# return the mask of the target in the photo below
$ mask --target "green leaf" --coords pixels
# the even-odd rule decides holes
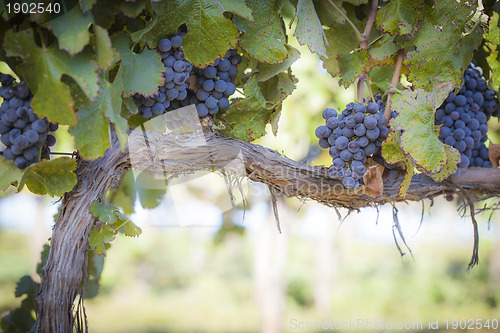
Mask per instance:
[[[350,25],[346,23],[344,25],[336,23],[331,25],[329,29],[325,30],[325,34],[330,45],[326,48],[328,59],[323,59],[323,65],[328,72],[334,77],[340,74],[338,61],[338,57],[343,54],[348,54],[360,46],[355,33]],[[353,23],[361,30],[361,24],[353,18],[354,22]]]
[[[405,160],[406,168],[406,172],[404,176],[403,180],[398,191],[398,195],[402,197],[404,197],[411,183],[411,181],[415,171],[414,168],[414,164],[411,159],[407,159]]]
[[[93,5],[95,4],[97,0],[79,0],[80,4],[80,6],[84,12],[85,12],[92,9]]]
[[[91,232],[89,236],[89,247],[95,251],[99,255],[106,255],[106,244],[114,240],[117,231],[110,230],[109,227],[101,225],[97,225]]]
[[[79,110],[77,114],[78,122],[76,126],[70,127],[70,133],[74,136],[75,144],[82,158],[87,159],[96,159],[104,155],[105,151],[110,147],[109,136],[109,124],[104,114],[107,102],[105,93],[107,89],[102,88],[99,95],[94,103],[91,103],[87,98],[82,103],[78,103],[77,106]]]
[[[433,91],[430,93],[420,89],[416,89],[415,91],[407,90],[393,96],[392,101],[391,108],[399,114],[391,123],[391,128],[404,130],[401,136],[401,147],[406,154],[411,156],[415,164],[428,174],[435,174],[441,171],[449,160],[443,143],[438,140],[438,126],[434,126],[434,119],[435,111],[442,103],[451,91],[453,87],[450,81],[448,84],[435,85]]]
[[[135,183],[132,170],[123,175],[118,188],[113,188],[108,192],[108,196],[110,199],[112,204],[122,208],[125,214],[129,215],[134,213],[134,206],[136,199],[136,194]]]
[[[413,38],[417,32],[424,15],[423,14],[423,7],[425,0],[394,0],[389,2],[377,12],[376,21],[379,29],[392,35],[399,35],[408,38]]]
[[[123,66],[120,66],[113,83],[108,82],[103,78],[101,78],[102,99],[100,108],[108,119],[113,124],[121,146],[123,152],[128,143],[127,127],[128,127],[126,119],[121,117],[122,98],[121,96],[123,88]]]
[[[59,197],[65,193],[71,191],[77,182],[77,177],[73,171],[76,169],[76,161],[66,157],[62,157],[52,160],[43,160],[35,164],[28,167],[25,171],[20,183],[19,189],[21,190],[25,184],[32,193],[42,195],[47,194]]]
[[[71,10],[60,16],[55,19],[50,20],[44,25],[51,30],[58,39],[59,44],[59,48],[65,50],[72,55],[73,55],[81,51],[89,42],[89,28],[93,21],[92,13],[89,11],[84,14],[79,6],[74,6]]]
[[[107,30],[97,25],[94,25],[95,43],[96,44],[97,62],[101,69],[106,70],[112,65],[115,59],[115,52],[112,47],[111,40],[109,37]]]
[[[327,58],[326,49],[325,45],[329,45],[325,35],[320,21],[317,14],[312,0],[299,0],[297,6],[296,12],[297,24],[294,34],[293,34],[297,39],[300,45],[307,44],[312,53],[316,53],[322,57]]]
[[[146,32],[143,38],[155,44],[162,38],[169,37],[175,34],[179,26],[183,24],[187,25],[188,32],[183,39],[183,49],[186,59],[192,63],[195,67],[204,67],[210,63],[214,63],[216,58],[224,56],[228,49],[236,47],[238,39],[238,30],[231,21],[224,16],[224,8],[218,1],[208,0],[174,0],[155,4],[155,10],[159,14],[150,30]]]
[[[463,72],[471,62],[474,50],[480,45],[482,38],[482,29],[480,24],[476,25],[481,18],[477,15],[472,16],[474,8],[464,3],[460,3],[454,0],[437,1],[434,7],[425,9],[424,14],[424,19],[414,39],[410,40],[405,46],[415,46],[416,50],[408,52],[404,63],[409,69],[408,79],[416,87],[432,89],[432,81],[445,82],[452,81],[454,86],[458,87],[462,81]],[[474,27],[471,31],[470,26]]]
[[[130,47],[131,43],[130,38],[124,33],[119,33],[112,36],[112,44],[120,54],[122,60],[123,74],[123,92],[127,97],[137,92],[146,96],[152,95],[157,92],[158,86],[162,85],[164,80],[163,74],[164,68],[160,55],[156,51],[145,48],[142,52],[138,54],[131,51]]]
[[[370,79],[372,86],[372,90],[374,85],[381,93],[385,93],[387,90],[391,81],[394,71],[394,66],[389,64],[384,66],[375,66],[371,68],[368,74],[368,78]]]
[[[31,277],[32,276],[26,275],[22,277],[21,277],[19,281],[17,283],[15,291],[15,295],[16,297],[20,297],[23,295],[33,295],[35,290],[35,283]]]
[[[399,48],[394,42],[394,37],[387,34],[385,34],[369,49],[369,53],[371,57],[378,61],[382,61],[398,52]]]
[[[500,54],[499,50],[500,40],[500,28],[499,26],[500,22],[499,18],[499,14],[495,12],[489,22],[489,28],[488,32],[485,36],[486,43],[488,47],[492,51],[488,57],[487,55],[487,62],[491,69],[491,86],[496,87],[500,87]]]
[[[114,224],[117,220],[116,212],[117,208],[113,204],[109,204],[105,202],[101,198],[95,201],[91,206],[90,211],[101,223],[108,224]]]
[[[164,188],[158,188],[158,180],[151,175],[146,172],[141,172],[137,177],[135,184],[140,203],[142,207],[146,209],[150,209],[154,208],[158,206],[162,200],[166,192],[166,183]]]
[[[451,175],[455,174],[458,169],[458,165],[461,161],[461,156],[459,151],[449,145],[445,145],[445,149],[447,157],[447,162],[444,168],[438,173],[429,175],[434,181],[439,182],[443,181]]]
[[[328,1],[322,0],[313,0],[315,9],[316,7],[316,12],[322,24],[326,26],[330,26],[335,23],[341,24],[341,25],[345,24],[345,20],[343,16],[339,14],[339,13]],[[346,12],[342,5],[342,0],[332,0],[337,6],[345,15]]]
[[[387,163],[394,164],[406,161],[407,159],[401,147],[400,135],[401,135],[400,131],[391,131],[388,136],[386,140],[382,144],[382,155],[384,159]]]
[[[246,4],[244,0],[218,0],[218,1],[223,7],[225,11],[228,11],[248,20],[253,21],[252,11]]]
[[[285,71],[289,69],[292,64],[300,57],[300,53],[298,50],[287,44],[286,46],[288,55],[286,59],[283,62],[275,64],[258,63],[257,68],[257,78],[259,82],[266,81],[280,73]]]
[[[295,90],[297,82],[298,82],[296,78],[286,73],[280,73],[269,80],[259,83],[261,90],[262,94],[266,100],[266,103],[269,107],[269,103],[276,105],[281,105],[284,100]]]
[[[266,100],[263,95],[258,84],[256,76],[252,76],[244,86],[244,91],[246,98],[237,100],[220,118],[226,123],[226,129],[221,132],[225,135],[233,137],[245,141],[251,141],[257,139],[265,134],[265,126],[270,120],[274,109],[266,107]]]
[[[340,79],[340,84],[347,88],[357,79],[365,73],[365,69],[370,65],[370,56],[367,50],[363,49],[359,49],[361,50],[356,50],[348,54],[340,55],[338,63],[341,78]]]
[[[97,0],[97,5],[92,7],[92,13],[94,18],[94,22],[98,25],[108,30],[115,21],[116,14],[120,13],[120,1],[101,0]]]
[[[268,63],[278,63],[283,61],[287,56],[286,43],[286,39],[283,21],[279,13],[279,9],[274,1],[247,0],[247,3],[253,12],[254,22],[238,17],[234,18],[234,22],[242,33],[240,40],[240,46],[248,52],[249,56],[261,62]]]
[[[132,221],[128,220],[128,222],[124,225],[123,230],[126,236],[133,237],[140,236],[138,235],[142,234],[142,229],[134,224]]]
[[[135,0],[134,2],[130,1],[121,2],[120,6],[123,13],[127,16],[131,17],[135,17],[141,13],[144,8],[146,4],[146,0]]]
[[[15,165],[14,161],[8,160],[4,157],[0,155],[0,191],[4,191],[8,189],[12,183],[19,183],[22,178],[23,174],[23,170],[18,169]]]
[[[45,116],[52,122],[57,122],[61,124],[76,125],[76,117],[73,111],[73,103],[68,86],[61,82],[61,77],[64,73],[74,79],[90,99],[94,99],[97,95],[98,86],[97,82],[96,67],[91,60],[91,54],[83,52],[71,57],[65,51],[59,50],[56,45],[46,48],[41,48],[36,45],[32,29],[15,33],[11,31],[6,33],[4,46],[8,56],[18,56],[22,58],[22,63],[16,67],[18,75],[24,78],[34,95],[32,103],[32,107],[39,116]]]

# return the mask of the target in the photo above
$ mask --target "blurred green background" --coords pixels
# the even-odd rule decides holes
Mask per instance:
[[[468,273],[466,269],[472,250],[473,229],[468,217],[461,218],[457,212],[459,201],[448,202],[441,198],[425,202],[423,223],[420,228],[422,203],[398,203],[399,219],[407,242],[413,252],[413,258],[399,238],[398,242],[406,254],[401,258],[393,238],[392,207],[370,208],[350,213],[345,220],[339,219],[335,210],[310,201],[279,198],[278,203],[282,233],[278,233],[266,186],[243,181],[243,190],[250,202],[244,215],[241,202],[232,209],[223,178],[216,175],[205,175],[171,187],[162,203],[156,209],[144,210],[136,202],[136,211],[130,218],[144,230],[139,238],[118,237],[108,251],[97,297],[85,300],[90,332],[338,332],[444,332],[446,320],[488,320],[500,320],[500,231],[497,225],[498,215],[487,213],[478,217],[480,229],[480,264]],[[321,69],[321,64],[306,48],[295,45],[304,55],[292,67],[299,81],[296,91],[285,101],[277,138],[269,134],[255,142],[272,148],[295,160],[306,160],[313,164],[330,165],[328,153],[317,148],[314,129],[323,122],[321,111],[326,107],[342,107],[353,98],[355,92],[339,88],[337,82]],[[36,281],[35,269],[42,247],[49,237],[58,204],[52,198],[39,198],[24,192],[0,198],[0,317],[22,302],[14,296],[15,283],[22,275],[31,274]],[[60,129],[56,151],[74,150],[70,136]],[[329,326],[350,321],[374,325],[336,329]],[[440,329],[428,329],[429,321],[440,322]],[[466,329],[453,329],[449,332],[471,331]],[[408,325],[406,329],[397,329],[399,324]],[[341,209],[342,218],[349,213]],[[308,328],[308,324],[325,326]]]

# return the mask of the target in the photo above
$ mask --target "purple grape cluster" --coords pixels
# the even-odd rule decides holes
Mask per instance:
[[[235,49],[229,50],[224,58],[218,58],[213,66],[208,66],[204,68],[196,68],[185,59],[181,46],[184,33],[179,33],[169,39],[161,39],[157,47],[160,54],[165,68],[164,74],[164,84],[158,88],[158,93],[152,96],[144,96],[138,93],[134,95],[134,101],[139,110],[139,114],[144,118],[148,118],[192,104],[196,105],[199,117],[216,114],[221,109],[229,108],[229,98],[235,91],[234,78],[238,71],[237,66],[242,59]],[[193,74],[196,78],[195,87],[190,87],[188,78]]]
[[[49,147],[54,145],[56,141],[55,137],[49,133],[57,130],[58,125],[50,123],[45,119],[40,119],[31,107],[32,95],[29,89],[24,83],[14,84],[14,79],[10,74],[0,74],[0,95],[3,99],[0,109],[0,140],[6,148],[3,151],[3,155],[6,159],[13,160],[17,168],[22,169],[39,161],[40,157],[48,159],[50,151]]]
[[[439,132],[439,138],[442,142],[455,148],[461,153],[461,160],[457,167],[461,168],[465,168],[469,166],[486,167],[491,167],[492,165],[488,157],[488,150],[484,143],[487,139],[488,128],[487,123],[491,116],[499,117],[500,113],[497,99],[493,90],[488,89],[486,80],[482,75],[482,69],[471,63],[464,74],[464,83],[457,95],[453,91],[436,111],[435,116],[435,125],[441,125]]]
[[[386,120],[384,113],[384,102],[379,98],[374,102],[370,102],[366,104],[360,103],[349,103],[340,114],[332,108],[328,108],[323,111],[323,117],[326,121],[326,124],[318,127],[315,132],[316,135],[319,139],[319,144],[321,148],[329,149],[329,153],[332,158],[332,165],[328,171],[329,176],[335,179],[342,180],[342,183],[346,188],[355,189],[359,187],[359,182],[366,171],[364,164],[368,156],[371,156],[378,151],[389,133],[389,128],[385,126]]]
[[[206,116],[208,114],[214,115],[221,109],[229,108],[229,101],[228,97],[232,95],[235,91],[235,86],[232,82],[238,71],[237,66],[242,60],[241,56],[234,49],[228,51],[224,58],[218,58],[213,66],[208,66],[203,69],[195,69],[194,73],[197,77],[196,82],[196,86],[197,90],[190,101],[191,103],[196,105],[198,114],[201,117]]]
[[[155,95],[147,97],[140,94],[134,94],[134,100],[137,107],[138,107],[139,113],[143,118],[150,118],[154,115],[160,115],[179,106],[179,103],[187,98],[188,94],[187,90],[189,85],[186,82],[189,77],[193,67],[190,63],[185,60],[181,47],[183,39],[181,35],[176,35],[169,39],[161,39],[157,47],[162,59],[165,70],[163,73],[164,79],[164,84],[158,88],[158,92]]]

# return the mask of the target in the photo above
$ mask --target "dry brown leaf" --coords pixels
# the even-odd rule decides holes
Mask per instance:
[[[368,196],[373,197],[378,197],[382,196],[384,186],[382,177],[385,167],[373,161],[369,161],[367,170],[363,178],[364,183],[366,187],[370,189],[365,192]]]
[[[498,144],[494,144],[490,142],[489,147],[489,151],[488,151],[490,162],[491,160],[492,165],[494,168],[498,168],[499,167],[500,153],[500,145]]]

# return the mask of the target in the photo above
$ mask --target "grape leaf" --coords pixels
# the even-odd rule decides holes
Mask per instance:
[[[140,203],[143,208],[148,209],[152,209],[158,206],[162,200],[166,192],[166,189],[162,189],[154,188],[147,186],[147,183],[153,181],[151,177],[145,172],[142,172],[136,180],[136,188]]]
[[[328,59],[323,59],[323,65],[328,72],[334,77],[340,74],[338,60],[338,56],[344,54],[348,54],[360,45],[355,33],[350,25],[346,23],[344,25],[336,23],[331,25],[329,29],[325,30],[325,34],[330,45],[326,48]],[[361,23],[353,18],[352,21],[361,30]]]
[[[23,170],[18,169],[15,165],[14,161],[8,160],[4,157],[0,155],[0,191],[4,191],[8,189],[12,183],[19,183],[23,175]]]
[[[73,171],[76,169],[76,161],[67,157],[63,157],[52,160],[43,160],[26,168],[23,176],[20,182],[19,189],[20,190],[26,185],[32,193],[42,195],[47,194],[59,197],[71,190],[77,182],[77,177]]]
[[[89,11],[84,14],[79,6],[75,6],[63,15],[49,21],[44,24],[57,37],[60,48],[73,55],[81,51],[89,42],[89,28],[93,21],[92,12]]]
[[[433,91],[430,93],[420,89],[416,89],[415,91],[407,90],[393,96],[392,101],[391,108],[398,113],[397,117],[391,121],[391,128],[404,130],[401,136],[401,147],[405,153],[411,157],[416,165],[421,168],[428,174],[435,174],[442,170],[448,161],[448,157],[445,149],[445,145],[437,138],[438,127],[434,125],[434,117],[435,111],[442,103],[453,88],[452,82],[445,84],[435,85]]]
[[[411,159],[407,159],[405,160],[406,168],[406,172],[404,176],[403,180],[398,191],[398,195],[402,197],[404,197],[411,183],[411,181],[415,171],[414,168],[414,164]]]
[[[79,110],[77,114],[78,122],[76,126],[70,127],[70,133],[74,136],[75,144],[82,158],[87,159],[96,159],[104,155],[105,151],[110,147],[109,136],[109,124],[103,112],[105,107],[106,100],[105,91],[102,90],[94,103],[90,102],[88,99],[84,99],[83,103],[77,103],[77,107]]]
[[[379,40],[370,47],[369,52],[370,56],[374,59],[378,61],[382,61],[398,52],[399,48],[394,42],[394,37],[387,34],[384,34]]]
[[[47,117],[50,121],[68,125],[76,125],[76,117],[73,111],[73,102],[67,86],[61,82],[61,77],[64,73],[74,79],[90,99],[94,99],[97,95],[98,85],[98,78],[95,73],[96,67],[92,62],[90,53],[84,51],[71,58],[65,51],[60,50],[54,45],[47,48],[41,48],[36,45],[32,29],[15,33],[11,31],[6,33],[4,46],[8,56],[18,56],[22,58],[22,63],[17,66],[17,73],[24,78],[34,95],[32,103],[32,107],[38,115]]]
[[[500,41],[500,28],[499,26],[500,22],[498,13],[494,12],[492,17],[489,22],[489,29],[485,36],[486,43],[488,47],[492,52],[486,58],[489,65],[491,69],[491,85],[494,87],[500,87],[500,47],[499,49]]]
[[[225,135],[246,141],[251,141],[257,139],[265,134],[265,126],[270,121],[272,114],[272,106],[270,109],[266,107],[266,100],[262,94],[255,75],[253,75],[244,86],[245,99],[237,99],[231,106],[220,118],[226,123],[226,129],[221,132]]]
[[[136,200],[137,195],[136,194],[135,183],[132,170],[123,175],[118,188],[111,189],[108,193],[111,203],[117,206],[122,208],[125,214],[129,215],[134,213],[134,204]]]
[[[400,131],[391,131],[387,137],[387,138],[382,144],[382,155],[385,161],[391,164],[395,164],[399,162],[403,162],[407,159],[404,152],[401,148],[400,135],[401,135]]]
[[[340,55],[338,61],[338,65],[341,77],[340,80],[340,84],[347,88],[358,78],[362,76],[365,72],[366,68],[370,65],[370,56],[367,50],[363,49],[358,49],[348,54]]]
[[[253,21],[252,11],[246,4],[244,0],[218,0],[218,1],[223,7],[225,11],[228,11],[248,20]]]
[[[120,7],[123,13],[127,16],[131,17],[135,17],[141,13],[144,8],[146,4],[146,0],[135,0],[134,2],[131,1],[127,1],[121,2]]]
[[[307,44],[312,53],[316,53],[322,57],[327,58],[326,49],[328,42],[325,35],[320,21],[317,14],[312,0],[298,0],[296,11],[297,23],[295,31],[293,35],[296,37],[300,45]]]
[[[113,83],[108,82],[103,77],[101,80],[102,98],[100,108],[104,113],[108,120],[113,123],[123,152],[128,143],[127,126],[128,128],[127,121],[121,117],[122,97],[121,97],[123,86],[123,66],[120,67]]]
[[[387,65],[383,66],[376,66],[372,67],[367,75],[372,85],[372,90],[374,87],[378,88],[381,93],[385,93],[387,90],[391,81],[394,71],[394,65]]]
[[[85,12],[92,9],[93,5],[95,4],[97,0],[79,0],[80,4],[80,6],[84,12]]]
[[[89,247],[95,251],[99,255],[106,255],[106,244],[114,240],[115,238],[116,232],[113,232],[113,230],[110,230],[109,226],[103,225],[98,225],[90,232],[89,239]]]
[[[274,76],[280,73],[285,71],[300,57],[300,53],[298,50],[287,44],[286,45],[288,56],[283,62],[275,64],[258,63],[257,68],[257,78],[259,82],[268,80]]]
[[[120,1],[97,0],[98,5],[93,7],[92,13],[94,18],[94,22],[98,25],[108,30],[115,21],[115,17],[120,11]]]
[[[113,64],[115,57],[115,52],[112,47],[111,40],[109,37],[107,30],[97,25],[94,25],[95,43],[96,47],[97,61],[98,64],[101,69],[106,70]]]
[[[16,297],[20,297],[24,295],[33,295],[33,294],[35,290],[35,283],[31,277],[32,276],[26,275],[22,277],[21,277],[19,281],[17,282],[15,291],[14,293]]]
[[[280,73],[269,80],[259,83],[261,90],[262,94],[266,100],[268,107],[270,103],[276,105],[280,105],[295,89],[297,81],[298,82],[296,78],[286,73]]]
[[[123,227],[123,232],[124,232],[126,236],[133,237],[140,236],[138,235],[142,234],[142,229],[129,220],[127,220]]]
[[[476,25],[481,18],[477,15],[472,16],[474,7],[452,0],[437,1],[433,8],[424,8],[424,14],[425,20],[423,20],[416,36],[404,46],[415,46],[416,50],[408,52],[404,63],[409,69],[408,80],[418,87],[432,89],[432,78],[440,82],[452,81],[455,88],[461,84],[463,72],[471,62],[474,50],[478,47],[482,39],[482,29],[480,24]]]
[[[341,25],[345,24],[345,20],[343,16],[339,14],[339,13],[328,1],[322,0],[313,0],[314,6],[316,8],[316,12],[322,24],[326,26],[329,26],[335,23],[341,24]],[[346,12],[342,5],[342,0],[332,0],[341,11],[345,14]]]
[[[90,212],[101,222],[107,224],[114,224],[117,220],[116,212],[117,208],[113,204],[109,204],[105,202],[101,198],[93,203],[90,208]]]
[[[236,17],[233,21],[242,33],[240,40],[240,46],[248,52],[249,56],[261,62],[272,64],[282,62],[287,56],[287,51],[285,45],[286,39],[283,21],[278,10],[277,4],[273,1],[248,0],[247,3],[253,12],[254,22],[242,18]]]
[[[123,92],[127,97],[137,92],[146,96],[153,95],[157,90],[158,86],[162,85],[164,80],[163,74],[164,68],[160,55],[156,51],[146,48],[139,54],[132,52],[130,48],[130,38],[124,33],[119,33],[112,36],[112,44],[118,51],[122,60],[123,74]]]
[[[371,0],[343,0],[344,2],[353,4],[355,6],[360,6],[360,5],[368,3]]]
[[[191,62],[194,66],[203,67],[210,63],[214,63],[216,58],[224,56],[229,48],[236,47],[238,37],[238,33],[237,29],[233,23],[223,15],[224,9],[218,1],[200,0],[175,0],[155,4],[155,11],[159,14],[155,19],[154,23],[144,35],[143,38],[155,45],[161,38],[170,37],[175,34],[179,26],[183,24],[187,25],[188,32],[183,39],[183,49],[186,59]]]
[[[439,182],[443,181],[451,175],[455,174],[458,169],[458,165],[461,161],[461,157],[460,152],[456,149],[448,145],[445,145],[445,150],[447,157],[448,161],[443,169],[438,173],[429,175],[434,181]]]
[[[376,21],[379,29],[392,35],[397,35],[408,38],[413,38],[417,32],[423,17],[423,7],[425,0],[394,0],[389,2],[377,12]]]

